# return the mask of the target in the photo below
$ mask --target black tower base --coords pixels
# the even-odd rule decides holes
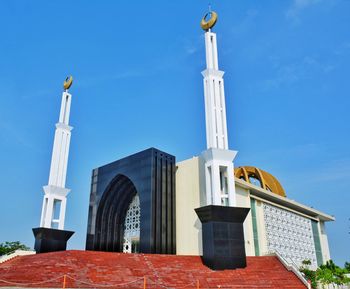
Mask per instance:
[[[58,251],[62,251],[66,250],[68,239],[75,233],[72,231],[68,231],[48,228],[40,227],[38,228],[33,228],[33,233],[35,237],[35,244],[34,248],[37,253],[42,253]]]
[[[214,270],[218,270],[242,268],[246,268],[246,259],[243,223],[250,209],[251,208],[231,207],[210,205],[195,209],[196,212],[202,224],[203,257],[202,258],[204,264]]]

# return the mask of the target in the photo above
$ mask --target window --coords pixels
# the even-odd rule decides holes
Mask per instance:
[[[229,206],[229,202],[228,197],[222,197],[221,200],[221,205],[224,206]]]
[[[227,167],[224,167],[220,166],[220,181],[221,199],[221,205],[226,206],[230,205],[229,204],[228,187],[227,171]]]
[[[139,252],[140,227],[140,204],[139,197],[137,194],[132,200],[129,206],[125,217],[124,228],[124,234],[123,253],[135,253]]]

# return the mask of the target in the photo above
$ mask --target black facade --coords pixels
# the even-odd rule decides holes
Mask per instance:
[[[242,268],[246,267],[246,259],[243,223],[246,217],[249,212],[250,208],[231,207],[210,205],[195,209],[196,212],[202,224],[203,259],[203,263],[213,270],[218,270]]]
[[[141,215],[140,224],[140,253],[176,254],[175,197],[175,157],[154,148],[151,148],[93,170],[91,187],[86,246],[86,250],[109,251],[122,252],[125,215],[131,201],[135,195],[139,194]]]

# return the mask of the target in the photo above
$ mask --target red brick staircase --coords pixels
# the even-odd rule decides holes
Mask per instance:
[[[177,288],[219,288],[254,289],[305,289],[306,287],[294,273],[287,270],[276,256],[252,257],[247,257],[247,267],[243,269],[217,271],[213,271],[206,267],[198,256],[187,256],[113,253],[89,251],[65,251],[59,252],[21,256],[0,264],[0,287],[62,288]]]

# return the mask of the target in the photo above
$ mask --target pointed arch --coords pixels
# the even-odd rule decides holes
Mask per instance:
[[[95,250],[112,251],[118,252],[122,251],[125,215],[130,203],[137,193],[136,188],[130,179],[124,175],[118,174],[110,183],[103,194],[98,206],[96,220],[96,233],[94,243]]]

